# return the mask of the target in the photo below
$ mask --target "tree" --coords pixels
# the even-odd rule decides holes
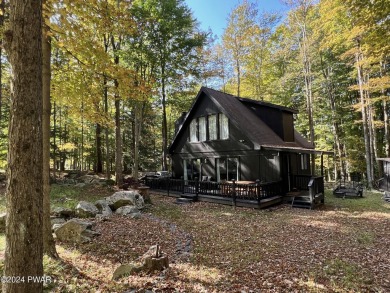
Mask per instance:
[[[241,93],[241,78],[244,73],[243,68],[245,63],[246,57],[250,51],[254,35],[256,30],[255,19],[257,15],[257,11],[254,5],[249,3],[248,1],[245,1],[236,7],[229,16],[228,25],[223,36],[223,45],[230,54],[232,60],[236,75],[237,90],[236,93],[239,97]]]
[[[42,122],[43,144],[43,207],[44,211],[43,216],[44,216],[43,221],[44,253],[52,257],[58,257],[56,250],[54,239],[52,235],[50,212],[50,115],[51,111],[50,98],[51,63],[51,40],[48,27],[45,22],[49,22],[50,9],[46,0],[43,0],[43,8],[44,10],[42,28],[42,85],[43,105]]]
[[[43,173],[42,154],[43,148],[42,123],[42,1],[26,1],[16,0],[11,2],[9,28],[5,33],[5,45],[12,68],[13,78],[12,76],[13,88],[9,132],[8,181],[6,194],[7,205],[6,247],[5,256],[4,275],[24,278],[25,282],[3,283],[3,292],[41,292],[44,285],[40,282],[31,283],[27,281],[28,276],[43,276],[43,234],[42,230],[43,218],[43,200],[42,196],[43,188]]]
[[[134,1],[134,7],[141,11],[145,18],[149,20],[147,34],[147,40],[150,45],[150,49],[156,60],[157,79],[159,83],[162,111],[162,169],[167,170],[168,131],[167,118],[167,90],[173,80],[179,80],[184,78],[184,76],[195,73],[195,65],[198,58],[196,52],[196,48],[203,46],[205,39],[205,35],[196,31],[196,22],[193,18],[189,9],[182,0],[156,0],[138,1]]]

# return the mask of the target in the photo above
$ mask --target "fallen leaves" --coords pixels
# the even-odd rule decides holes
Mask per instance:
[[[282,206],[269,210],[257,210],[238,208],[201,202],[178,206],[173,203],[174,199],[156,195],[152,195],[154,206],[138,220],[125,217],[114,217],[106,222],[96,222],[95,229],[102,235],[95,238],[91,244],[75,247],[80,254],[76,257],[66,259],[85,275],[69,282],[78,285],[83,280],[100,292],[111,292],[145,288],[157,292],[385,292],[390,291],[390,243],[389,214],[384,212],[351,212],[339,209],[335,210],[327,206],[321,210],[308,210],[292,209],[288,206]],[[142,274],[123,279],[115,283],[108,281],[106,276],[111,274],[114,267],[120,263],[134,261],[157,242],[174,262],[168,270],[156,275]],[[65,258],[67,254],[62,251],[61,255]],[[102,281],[96,286],[96,280]]]

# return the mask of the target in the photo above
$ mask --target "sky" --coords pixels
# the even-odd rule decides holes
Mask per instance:
[[[201,29],[208,31],[209,28],[211,28],[212,32],[219,37],[221,37],[223,33],[224,29],[227,25],[227,18],[229,14],[235,6],[241,2],[240,0],[184,0],[191,9],[195,18],[197,19],[200,24]],[[263,11],[274,12],[284,12],[288,9],[284,6],[280,0],[255,0],[258,4],[259,12]]]

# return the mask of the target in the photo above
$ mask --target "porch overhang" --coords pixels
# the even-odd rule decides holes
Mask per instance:
[[[305,148],[295,147],[272,146],[261,146],[262,151],[263,150],[267,150],[283,152],[302,153],[308,154],[323,155],[332,155],[335,153],[331,151],[318,150]]]

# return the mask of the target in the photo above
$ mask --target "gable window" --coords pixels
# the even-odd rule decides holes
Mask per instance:
[[[193,119],[190,124],[190,142],[196,142],[198,141],[197,130],[197,120],[195,119]]]
[[[211,115],[209,116],[208,117],[208,124],[209,136],[209,140],[217,140],[218,136],[217,135],[217,115]]]
[[[220,139],[228,139],[229,137],[229,122],[227,117],[225,114],[221,113],[220,115],[219,113],[219,131]]]
[[[198,118],[199,134],[199,141],[206,141],[206,117],[200,117]]]

